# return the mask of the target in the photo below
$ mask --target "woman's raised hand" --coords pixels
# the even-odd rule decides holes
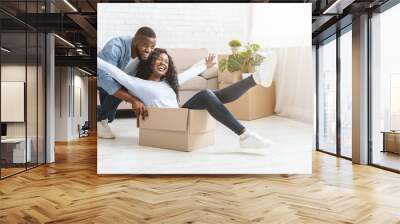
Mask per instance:
[[[210,54],[205,58],[205,62],[207,69],[208,69],[215,65],[216,64],[215,60],[215,56],[214,54]]]

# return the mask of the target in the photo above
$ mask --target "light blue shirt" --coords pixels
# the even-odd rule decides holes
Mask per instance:
[[[129,93],[136,96],[147,106],[153,107],[170,108],[179,108],[178,104],[177,97],[175,93],[168,83],[164,81],[158,81],[146,80],[135,77],[127,74],[123,71],[115,66],[105,61],[98,57],[97,62],[98,70],[102,70],[111,76],[128,90]],[[204,72],[208,68],[205,64],[205,60],[203,59],[186,70],[177,76],[179,85],[181,85],[196,76]]]
[[[98,57],[113,65],[122,70],[124,70],[127,65],[131,60],[131,47],[133,38],[129,36],[123,36],[119,37],[116,37],[108,41],[106,44],[98,54]],[[112,95],[121,88],[121,85],[113,79],[113,77],[107,73],[97,68],[97,86],[105,90],[108,94]],[[129,75],[134,76],[136,71],[132,72],[129,72]]]

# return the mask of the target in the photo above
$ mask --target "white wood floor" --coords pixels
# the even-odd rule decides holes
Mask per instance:
[[[277,116],[272,116],[248,122],[241,122],[248,128],[273,141],[273,145],[268,148],[248,150],[239,148],[238,137],[228,129],[220,124],[217,125],[215,145],[190,152],[184,152],[140,146],[138,144],[138,132],[135,119],[116,119],[110,126],[118,138],[112,140],[98,139],[97,169],[99,174],[274,174],[278,173],[291,174],[299,173],[304,174],[311,173],[312,153],[312,125]]]

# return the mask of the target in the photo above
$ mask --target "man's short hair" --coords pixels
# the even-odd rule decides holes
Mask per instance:
[[[144,26],[144,27],[139,28],[136,33],[135,36],[136,37],[142,36],[152,38],[156,38],[156,35],[153,29],[149,27]]]

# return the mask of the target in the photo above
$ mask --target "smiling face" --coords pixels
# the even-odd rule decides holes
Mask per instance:
[[[132,58],[136,58],[134,57],[137,56],[141,59],[140,60],[146,61],[151,52],[154,50],[156,43],[156,38],[153,38],[144,36],[140,36],[136,38],[135,37],[134,43],[136,44],[132,45]]]
[[[176,68],[174,62],[172,58],[165,49],[155,48],[149,56],[147,61],[141,61],[138,67],[138,71],[136,77],[146,80],[148,80],[167,83],[173,90],[178,98],[179,94],[179,85]]]
[[[152,69],[153,73],[160,77],[165,76],[169,68],[169,58],[167,54],[163,53],[161,53],[156,59]]]

